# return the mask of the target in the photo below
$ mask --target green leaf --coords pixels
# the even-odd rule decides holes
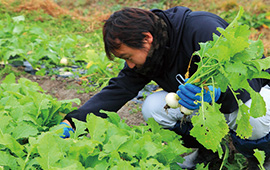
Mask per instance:
[[[110,166],[107,161],[107,159],[103,159],[99,160],[98,157],[99,156],[89,156],[86,161],[86,167],[91,167],[86,169],[96,170],[107,169],[108,169],[109,165]]]
[[[252,136],[252,127],[249,120],[250,118],[249,107],[247,106],[240,100],[239,103],[239,108],[238,110],[236,122],[237,126],[236,132],[239,137],[243,139],[246,139]]]
[[[182,163],[184,160],[180,155],[188,153],[192,151],[192,149],[184,147],[182,144],[181,140],[177,139],[173,139],[175,140],[168,142],[160,144],[162,145],[162,151],[157,154],[157,159],[165,165],[167,165],[169,163],[177,162]]]
[[[141,151],[142,157],[142,159],[144,159],[148,158],[152,156],[155,156],[159,151],[160,153],[161,149],[158,145],[157,143],[152,142],[151,135],[152,134],[147,134],[146,136],[146,134],[140,138],[138,142],[141,147],[142,153]]]
[[[73,140],[75,141],[71,144],[69,150],[68,148],[69,158],[80,160],[78,159],[82,159],[82,162],[85,164],[89,156],[94,156],[100,153],[100,151],[98,147],[97,147],[100,143],[98,141],[86,139],[81,139],[83,140]]]
[[[19,15],[21,16],[12,17],[13,21],[17,23],[21,21],[25,21],[25,17],[23,15]]]
[[[0,109],[0,118],[1,116],[0,123],[0,131],[1,129],[3,133],[8,133],[10,132],[7,132],[8,126],[9,128],[12,121],[12,117],[8,115],[4,114],[6,113]]]
[[[228,62],[224,64],[225,70],[226,72],[231,73],[237,73],[242,75],[246,75],[247,73],[248,68],[246,67],[248,66],[244,65],[242,61],[234,61],[236,62],[231,61],[233,62]]]
[[[2,87],[4,91],[19,92],[20,88],[20,85],[16,84],[3,83],[2,85],[1,83],[1,87]]]
[[[244,58],[242,56],[241,58],[243,62],[256,59],[261,59],[263,55],[264,51],[264,46],[262,41],[260,40],[255,41],[249,40],[250,44],[248,48],[245,51],[247,52]]]
[[[81,100],[78,98],[73,98],[75,99],[64,100],[58,101],[62,104],[71,103],[76,103],[74,104],[80,105],[81,104]]]
[[[18,84],[20,84],[22,92],[22,94],[28,95],[29,94],[28,91],[32,91],[36,92],[41,91],[39,92],[44,92],[42,88],[41,88],[37,82],[33,82],[30,80],[25,78],[21,78],[18,80]]]
[[[2,166],[7,167],[11,169],[19,169],[19,167],[16,161],[16,157],[13,156],[8,153],[4,152],[5,151],[0,151],[0,169],[1,167]]]
[[[216,75],[214,79],[217,84],[217,85],[221,90],[222,92],[226,92],[226,91],[228,87],[227,85],[229,84],[229,79],[222,73],[220,73]],[[224,71],[223,71],[224,73],[226,72]]]
[[[116,170],[121,170],[119,169],[124,170],[134,170],[135,168],[131,165],[128,163],[130,162],[124,161],[121,160],[117,165],[113,166],[111,166],[113,167],[109,169]]]
[[[65,159],[60,159],[62,160],[58,163],[56,165],[54,169],[58,169],[73,170],[83,170],[85,169],[81,163],[80,164],[79,160],[73,159],[63,158]]]
[[[220,143],[221,141],[229,131],[228,124],[227,126],[226,121],[224,115],[219,111],[220,105],[215,104],[211,107],[208,103],[204,102],[204,107],[200,107],[199,111],[197,115],[193,116],[191,120],[194,127],[191,129],[190,134],[193,136],[202,144],[208,149],[212,149],[214,153],[220,147]]]
[[[13,30],[13,34],[20,34],[24,29],[24,25],[22,24],[19,24],[15,25],[15,26]]]
[[[36,158],[38,163],[40,164],[43,169],[53,169],[56,165],[57,162],[64,158],[65,153],[63,151],[60,143],[64,141],[58,136],[56,136],[51,133],[43,133],[45,134],[41,135],[38,141],[39,142],[37,146],[38,153],[40,154],[40,157]]]
[[[43,30],[42,28],[38,27],[31,27],[29,31],[29,33],[30,33],[42,36],[46,35]],[[45,38],[45,37],[44,36],[44,38]]]
[[[158,162],[156,159],[150,158],[151,159],[144,160],[139,162],[140,168],[143,169],[151,170],[158,169],[166,170],[170,170],[170,168],[169,167],[165,167],[162,163]]]
[[[2,82],[4,84],[11,84],[16,82],[15,78],[16,80],[16,78],[14,74],[13,73],[9,73],[11,74],[8,74]]]
[[[36,126],[34,126],[29,122],[23,121],[19,121],[21,122],[17,122],[17,126],[13,129],[12,135],[15,139],[24,138],[28,138],[28,137],[37,135],[39,131],[38,130]]]
[[[264,102],[262,95],[261,97],[260,93],[256,92],[253,90],[251,91],[247,91],[250,93],[252,100],[252,102],[250,108],[250,115],[255,118],[261,117],[265,115],[266,115],[266,107],[265,100]]]
[[[257,159],[259,161],[259,165],[260,169],[264,169],[263,165],[265,160],[265,156],[266,158],[265,153],[264,151],[257,150],[259,149],[254,149],[254,155]]]
[[[238,12],[236,17],[234,19],[230,24],[228,27],[228,29],[233,29],[233,28],[238,26],[238,22],[243,15],[244,11],[243,7],[241,5],[239,11],[240,12]]]
[[[89,131],[89,133],[92,139],[95,140],[102,142],[105,140],[106,136],[106,132],[109,127],[109,122],[106,120],[102,118],[98,117],[93,114],[89,114],[88,116],[87,114],[86,123],[87,121],[86,125]]]
[[[119,115],[115,112],[111,112],[102,110],[99,112],[107,114],[108,116],[107,120],[118,127],[122,129],[130,130],[131,129],[130,126],[129,126],[122,120],[121,122],[121,119]]]
[[[49,111],[51,110],[49,110],[52,106],[52,105],[50,100],[45,98],[46,99],[40,100],[40,103],[38,107],[38,113],[36,114],[36,118],[37,118],[41,115],[43,119],[47,120],[45,119],[47,119],[49,115]]]
[[[147,122],[148,125],[152,132],[152,133],[156,134],[154,133],[159,133],[160,132],[162,127],[152,118],[149,118]]]
[[[230,80],[230,84],[231,88],[235,91],[241,89],[242,89],[246,86],[244,86],[246,82],[247,84],[246,78],[245,76],[238,73],[231,72],[233,73],[227,73],[227,76],[226,77]]]
[[[121,145],[118,150],[119,151],[123,153],[127,153],[130,157],[132,157],[136,155],[140,152],[141,148],[140,144],[137,142],[137,138],[135,141],[135,139],[131,139]]]
[[[74,136],[74,138],[76,138],[81,135],[86,133],[86,123],[78,120],[74,118],[72,118],[72,120],[75,124],[76,130]]]
[[[20,121],[22,117],[23,117],[25,113],[22,111],[24,111],[23,106],[21,106],[16,100],[12,100],[14,101],[9,103],[12,104],[18,104],[16,105],[10,105],[10,109],[11,108],[9,113],[12,117],[14,122],[15,121]]]
[[[121,119],[119,115],[118,114],[114,112],[110,112],[102,110],[101,111],[102,113],[106,113],[108,116],[108,120],[112,123],[116,125],[118,125]]]
[[[256,78],[270,79],[270,74],[269,73],[264,71],[265,72],[261,72],[256,74],[251,77]]]
[[[128,136],[124,136],[114,135],[115,136],[111,136],[109,142],[103,146],[104,152],[110,153],[111,152],[115,150],[118,150],[119,147],[129,139],[129,137]]]
[[[200,47],[200,50],[195,52],[194,55],[197,55],[201,57],[206,56],[206,52],[212,47],[212,45],[211,41],[206,42],[202,43],[203,42],[199,43]]]
[[[24,148],[24,147],[19,144],[11,135],[7,134],[3,134],[2,130],[0,130],[0,145],[4,145],[5,147],[9,149],[15,154],[19,157],[22,157],[26,154],[23,152]]]
[[[231,55],[231,50],[228,46],[222,45],[215,45],[215,46],[208,50],[209,55],[210,54],[209,56],[214,58],[220,62],[226,61],[230,59]]]
[[[270,68],[270,57],[267,57],[263,59],[259,59],[245,62],[247,63],[247,64],[255,66],[258,70],[258,72],[259,72],[266,69]]]

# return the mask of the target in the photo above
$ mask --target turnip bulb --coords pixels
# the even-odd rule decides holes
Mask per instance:
[[[180,111],[185,115],[189,115],[193,113],[193,110],[190,110],[183,106],[178,103],[180,102],[178,102],[180,98],[176,93],[172,92],[171,92],[167,94],[165,98],[166,104],[164,108],[167,110],[169,108],[174,108],[172,109],[180,108]]]
[[[68,65],[68,59],[65,57],[64,57],[60,60],[60,64],[64,65]]]
[[[193,110],[191,110],[181,105],[180,107],[180,111],[185,115],[191,115],[193,112]]]
[[[176,109],[176,108],[180,107],[180,103],[179,105],[178,100],[180,99],[178,95],[175,93],[171,92],[167,94],[165,98],[166,103],[169,107],[170,108]]]
[[[165,98],[166,104],[164,107],[165,111],[166,109],[167,115],[168,113],[167,109],[171,108],[176,109],[176,108],[180,108],[181,113],[185,114],[184,115],[181,120],[180,127],[182,127],[182,125],[188,115],[191,115],[193,112],[193,110],[190,110],[183,106],[179,104],[180,97],[175,93],[173,92],[171,92],[167,94]]]

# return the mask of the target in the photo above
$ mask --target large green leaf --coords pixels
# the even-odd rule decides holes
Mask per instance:
[[[19,169],[19,167],[16,161],[17,158],[4,151],[0,151],[0,167],[2,166],[7,167],[11,169]]]
[[[236,121],[237,125],[237,130],[236,128],[237,135],[243,139],[246,139],[252,136],[252,126],[250,124],[249,120],[250,118],[249,107],[242,103],[244,102],[240,101],[240,105],[239,107]]]
[[[106,133],[104,133],[108,130],[109,126],[109,123],[103,119],[94,115],[95,114],[89,114],[91,115],[87,115],[86,122],[87,120],[87,125],[86,125],[88,129],[90,135],[93,140],[96,140],[102,142],[104,141],[106,137]]]
[[[11,135],[7,134],[3,134],[2,130],[0,128],[0,145],[2,145],[11,150],[11,152],[18,156],[18,157],[22,157],[26,154],[23,152],[24,148],[24,147],[17,142]]]
[[[194,126],[190,132],[191,135],[196,137],[197,140],[206,147],[206,148],[211,149],[215,152],[220,147],[220,143],[229,131],[229,127],[226,123],[224,115],[219,111],[220,105],[219,107],[216,103],[212,106],[211,107],[208,103],[204,103],[203,107],[200,108],[198,114],[192,117],[192,122],[193,126]]]

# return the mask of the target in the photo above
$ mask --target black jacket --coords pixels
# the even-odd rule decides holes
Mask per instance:
[[[175,7],[164,11],[157,9],[151,11],[153,12],[165,21],[168,27],[169,42],[163,57],[165,58],[165,68],[162,74],[152,79],[137,73],[132,69],[130,69],[126,64],[117,77],[111,79],[108,86],[103,89],[89,100],[81,107],[77,110],[66,115],[65,119],[69,120],[74,125],[71,120],[72,117],[85,122],[87,113],[93,113],[98,116],[105,118],[107,115],[99,112],[101,109],[116,112],[127,102],[135,97],[142,88],[152,80],[156,82],[163,89],[168,92],[177,92],[179,84],[175,78],[177,74],[181,74],[183,78],[187,70],[188,64],[193,53],[199,49],[199,42],[204,42],[212,40],[213,33],[219,34],[215,28],[220,27],[225,28],[229,25],[223,19],[218,16],[208,12],[196,11],[198,12],[193,12],[189,9],[185,7]],[[237,104],[232,94],[229,89],[226,93],[222,93],[218,103],[222,103],[221,112],[226,113],[230,113],[237,109]],[[261,79],[251,80],[250,83],[251,87],[260,92],[261,87],[267,84],[267,80]],[[247,92],[240,91],[238,97],[242,99],[243,103],[244,102],[251,98]],[[199,58],[193,57],[193,61],[190,70],[190,76],[197,70],[197,65],[193,62],[198,62]]]

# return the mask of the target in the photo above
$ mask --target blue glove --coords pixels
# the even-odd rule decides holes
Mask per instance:
[[[63,136],[59,136],[64,139],[66,138],[69,138],[70,136],[70,132],[71,130],[74,134],[74,130],[67,124],[68,123],[62,122],[59,124],[64,124],[68,126],[69,127],[64,127],[63,132]]]
[[[191,110],[194,110],[199,108],[201,104],[201,103],[198,102],[201,101],[201,96],[200,96],[196,94],[201,92],[201,88],[197,86],[187,83],[184,85],[180,85],[178,90],[177,93],[180,98],[179,103],[180,104],[185,107]],[[205,102],[211,103],[212,102],[212,98],[210,92],[211,91],[213,91],[213,86],[208,86],[209,90],[209,91],[206,92],[205,88],[204,90],[204,94],[203,98]],[[218,100],[221,94],[221,92],[220,88],[215,88],[215,102]]]

